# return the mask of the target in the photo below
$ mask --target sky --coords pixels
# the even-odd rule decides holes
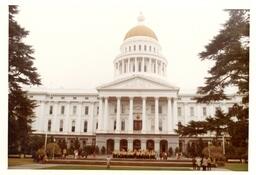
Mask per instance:
[[[19,7],[20,13],[15,17],[20,25],[30,32],[25,41],[32,46],[35,51],[34,56],[36,58],[34,62],[42,79],[43,87],[50,88],[79,89],[93,89],[102,84],[113,80],[114,76],[113,60],[120,53],[119,49],[128,30],[137,24],[137,17],[141,11],[146,18],[145,24],[155,32],[162,47],[162,53],[168,61],[167,74],[167,81],[178,87],[183,91],[193,92],[198,86],[202,86],[207,75],[207,71],[214,63],[207,61],[201,61],[198,55],[220,30],[225,22],[228,18],[228,13],[219,8],[184,8],[180,7],[176,8],[170,4],[160,3],[147,3],[147,1],[137,1],[145,3],[136,3],[132,0],[130,4],[126,4],[131,1],[124,1],[126,3],[115,5],[116,1],[108,1],[111,2],[100,6],[98,3],[70,4],[65,4],[61,5],[55,4],[50,5],[22,4]]]

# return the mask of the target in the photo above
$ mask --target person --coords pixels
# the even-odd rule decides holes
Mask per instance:
[[[107,156],[106,162],[107,168],[108,170],[110,167],[111,160],[110,156]]]
[[[192,159],[192,164],[193,170],[196,170],[196,160],[194,156]]]
[[[211,160],[210,155],[207,160],[207,170],[211,170]]]
[[[198,158],[197,156],[196,161],[197,170],[200,170],[201,165],[201,161],[199,157]]]
[[[66,159],[67,150],[65,149],[63,149],[63,153],[62,158],[65,159]]]
[[[202,159],[202,163],[203,171],[206,171],[207,164],[207,160],[203,155]]]

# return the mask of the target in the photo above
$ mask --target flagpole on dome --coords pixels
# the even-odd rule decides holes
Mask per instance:
[[[140,12],[138,17],[137,18],[138,24],[140,25],[144,24],[145,18],[142,12]]]

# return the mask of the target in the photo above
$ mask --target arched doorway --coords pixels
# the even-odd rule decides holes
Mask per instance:
[[[126,139],[122,139],[121,141],[120,139],[120,151],[124,150],[127,151],[127,146],[128,144]]]
[[[168,151],[168,144],[167,140],[161,140],[160,143],[160,153],[165,152],[167,153]]]
[[[133,143],[133,150],[136,150],[134,149],[139,150],[141,149],[141,141],[139,140],[134,140]]]
[[[154,141],[152,140],[147,140],[146,145],[146,149],[150,151],[153,150],[154,150]]]
[[[107,154],[112,154],[112,153],[114,150],[114,140],[112,139],[108,139],[107,142]]]

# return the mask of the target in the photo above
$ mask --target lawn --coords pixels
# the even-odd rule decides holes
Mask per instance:
[[[190,171],[191,169],[187,167],[176,167],[178,168],[172,167],[158,167],[140,166],[141,167],[135,166],[113,166],[108,169],[104,166],[81,165],[58,165],[60,166],[55,166],[44,168],[46,169],[63,170],[63,169],[70,170],[90,170],[155,170],[160,171],[158,170],[167,171]]]
[[[8,166],[16,166],[28,164],[33,164],[33,162],[34,164],[33,159],[29,158],[8,158]]]
[[[226,163],[224,168],[234,171],[248,171],[248,164],[246,163]]]

